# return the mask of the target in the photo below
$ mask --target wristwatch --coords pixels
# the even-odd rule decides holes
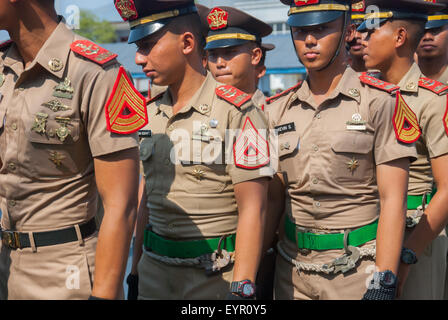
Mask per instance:
[[[385,270],[387,271],[377,272],[377,273],[379,280],[380,285],[385,288],[395,288],[397,284],[397,278],[393,272],[389,270]]]
[[[403,263],[411,265],[417,263],[418,260],[414,251],[410,249],[406,248],[403,248],[401,254],[401,260]]]
[[[246,279],[246,280],[239,281],[235,281],[231,283],[230,292],[238,295],[244,298],[251,298],[255,296],[255,284],[251,282],[252,281]]]

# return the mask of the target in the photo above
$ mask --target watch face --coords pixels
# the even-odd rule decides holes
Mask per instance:
[[[243,286],[242,291],[242,295],[249,297],[253,296],[255,292],[253,287],[251,283],[245,283]]]
[[[390,271],[380,272],[381,275],[380,278],[383,285],[387,287],[391,287],[395,286],[396,282],[396,278],[394,274]]]

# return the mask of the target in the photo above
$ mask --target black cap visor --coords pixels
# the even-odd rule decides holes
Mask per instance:
[[[312,12],[307,12],[291,14],[288,19],[287,22],[290,27],[299,27],[314,26],[327,23],[335,20],[342,16],[344,12],[342,11],[314,11]]]

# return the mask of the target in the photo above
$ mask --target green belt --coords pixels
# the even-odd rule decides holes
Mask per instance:
[[[299,232],[296,230],[296,226],[289,218],[285,218],[285,233],[288,239],[296,243],[299,249],[321,250],[344,249],[344,233],[320,234]],[[348,246],[359,246],[369,241],[376,239],[378,220],[370,224],[352,231],[348,235]]]
[[[414,210],[421,206],[423,202],[423,195],[416,196],[412,195],[408,195],[407,198],[407,209],[410,210]],[[429,203],[434,196],[437,190],[435,189],[430,193],[432,194],[427,194],[426,199],[426,204],[430,204]]]
[[[205,254],[210,254],[217,250],[221,237],[209,239],[186,241],[175,241],[166,239],[149,230],[145,230],[144,239],[144,245],[147,250],[152,251],[160,255],[175,258],[195,258]],[[236,235],[234,234],[226,237],[221,244],[221,248],[226,250],[228,252],[235,252],[235,241]]]

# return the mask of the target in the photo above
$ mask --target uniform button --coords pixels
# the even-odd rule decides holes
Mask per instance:
[[[165,164],[168,165],[170,164],[170,159],[166,158],[168,159],[165,159]]]
[[[8,165],[8,169],[11,171],[15,171],[16,169],[16,165],[13,163],[9,163]]]
[[[319,202],[315,202],[315,206],[319,208],[321,207],[321,203]]]
[[[16,201],[14,200],[9,200],[8,203],[9,206],[12,207],[16,206]]]
[[[319,119],[321,119],[321,115],[319,112],[317,115],[316,113],[316,118]]]
[[[318,184],[319,180],[317,178],[313,178],[312,181],[313,184]]]
[[[18,128],[16,123],[13,123],[11,126],[12,130],[14,130],[14,131],[18,129],[16,128]]]
[[[171,223],[168,225],[169,229],[173,229],[174,228],[174,224]]]
[[[313,149],[316,153],[319,149],[320,148],[316,145],[314,145]]]
[[[174,130],[174,126],[172,125],[171,124],[168,128],[169,131],[173,131]]]

